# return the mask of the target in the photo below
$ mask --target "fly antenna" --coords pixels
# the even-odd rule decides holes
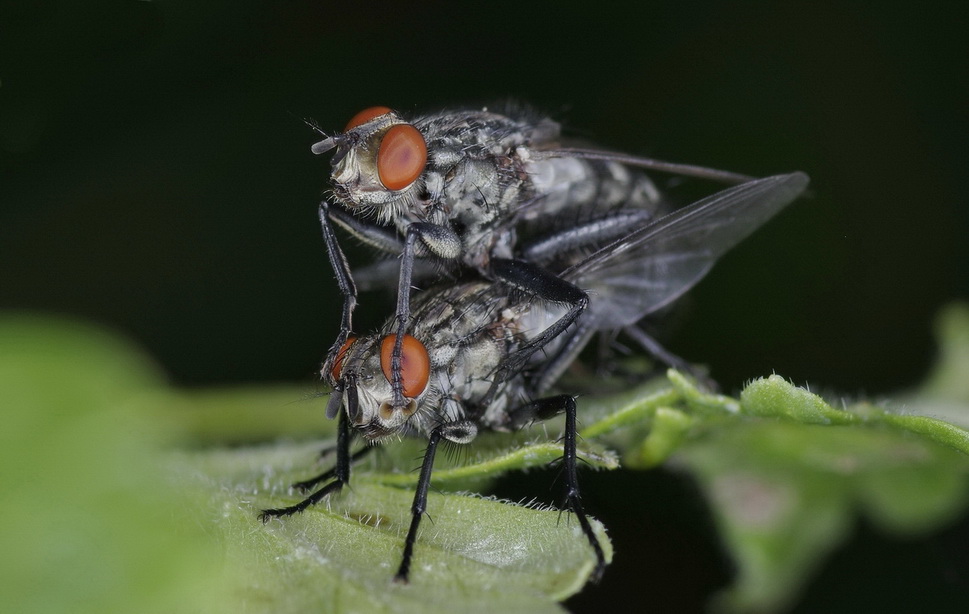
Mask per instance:
[[[323,140],[316,143],[311,146],[311,152],[317,155],[322,154],[334,148],[339,145],[343,135],[335,134],[333,136],[327,135],[316,121],[308,118],[304,118],[304,123],[322,136]]]
[[[336,147],[339,143],[340,139],[340,135],[328,136],[321,132],[326,138],[323,140],[316,143],[311,146],[311,152],[314,154],[319,155],[327,152]]]

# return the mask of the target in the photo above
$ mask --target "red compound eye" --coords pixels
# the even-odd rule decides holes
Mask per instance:
[[[356,341],[356,338],[351,336],[346,341],[341,347],[331,369],[331,375],[334,381],[339,381],[342,373],[342,367],[348,351]]]
[[[429,356],[425,347],[420,341],[410,335],[405,335],[402,342],[401,361],[401,372],[403,393],[405,397],[414,398],[420,395],[425,389],[428,383],[430,372],[430,365]],[[387,335],[381,342],[381,368],[388,381],[392,382],[392,355],[397,335]]]
[[[390,108],[382,106],[375,106],[363,110],[358,113],[349,121],[344,130],[346,132],[371,120],[382,115],[393,112]]]
[[[414,126],[407,124],[398,124],[388,130],[381,141],[377,156],[377,169],[380,181],[387,188],[391,190],[401,190],[411,185],[422,173],[427,162],[427,147],[422,135]]]

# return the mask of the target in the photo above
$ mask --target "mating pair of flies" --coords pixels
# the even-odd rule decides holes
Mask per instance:
[[[333,389],[325,415],[339,418],[335,468],[293,486],[305,492],[324,484],[296,505],[262,511],[262,520],[299,513],[347,485],[352,463],[373,448],[368,445],[351,456],[350,445],[355,433],[371,443],[394,435],[417,435],[428,439],[396,581],[408,581],[437,447],[443,441],[467,445],[483,430],[509,431],[565,413],[563,456],[566,508],[574,513],[597,558],[593,579],[599,579],[607,562],[581,503],[576,467],[576,403],[571,395],[544,396],[597,332],[611,339],[622,333],[668,364],[684,366],[636,325],[645,317],[668,307],[701,279],[717,259],[805,191],[809,178],[799,171],[760,179],[696,166],[673,164],[568,144],[553,120],[521,109],[445,111],[408,120],[387,107],[373,107],[354,116],[343,130],[312,146],[314,154],[332,152],[332,195],[319,206],[325,244],[344,299],[340,332],[320,372]],[[334,224],[380,252],[399,257],[399,268],[376,265],[357,272],[357,279],[369,286],[397,286],[396,311],[375,335],[350,336],[358,288],[334,231]],[[644,171],[648,170],[702,178],[733,185],[687,206],[673,210]],[[413,283],[444,277],[449,281],[412,294]]]

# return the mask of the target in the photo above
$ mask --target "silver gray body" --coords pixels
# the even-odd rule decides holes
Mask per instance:
[[[354,138],[342,143],[329,138],[313,148],[320,153],[338,146],[331,175],[334,200],[354,217],[394,228],[401,237],[414,222],[430,223],[448,231],[448,240],[437,241],[428,236],[418,245],[419,255],[455,261],[485,273],[491,257],[512,258],[520,234],[537,235],[584,224],[593,219],[607,217],[619,210],[638,210],[640,222],[653,218],[662,208],[660,194],[645,173],[626,163],[609,159],[588,159],[563,152],[558,123],[521,110],[502,114],[486,111],[449,111],[417,118],[409,122],[423,134],[428,150],[428,161],[422,176],[400,192],[388,190],[379,183],[368,138],[406,120],[393,113],[354,129]],[[337,223],[362,240],[386,251],[394,251],[336,219]]]
[[[544,329],[543,316],[527,318],[531,312],[539,313],[541,307],[526,300],[515,300],[499,285],[478,281],[431,289],[417,296],[412,307],[415,325],[410,333],[424,344],[430,358],[430,377],[426,389],[414,400],[418,405],[413,415],[406,417],[401,411],[388,418],[386,411],[393,398],[392,386],[381,369],[380,352],[382,338],[393,333],[393,319],[389,320],[379,333],[360,338],[347,355],[343,367],[343,374],[354,374],[358,398],[356,415],[349,415],[352,424],[368,439],[377,439],[394,434],[427,434],[438,424],[470,420],[487,429],[500,429],[509,422],[508,411],[510,405],[524,399],[526,383],[522,373],[509,380],[489,406],[483,408],[476,403],[486,396],[492,383],[492,375],[503,360],[526,340],[535,323]],[[352,411],[344,391],[344,404],[347,411]]]

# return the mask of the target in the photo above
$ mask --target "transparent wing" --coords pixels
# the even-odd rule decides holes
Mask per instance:
[[[562,274],[564,278],[588,291],[592,297],[587,317],[597,321],[596,328],[616,328],[632,324],[674,301],[702,279],[718,258],[744,239],[803,192],[810,181],[804,173],[797,172],[754,180],[729,188],[661,218],[600,249]]]

